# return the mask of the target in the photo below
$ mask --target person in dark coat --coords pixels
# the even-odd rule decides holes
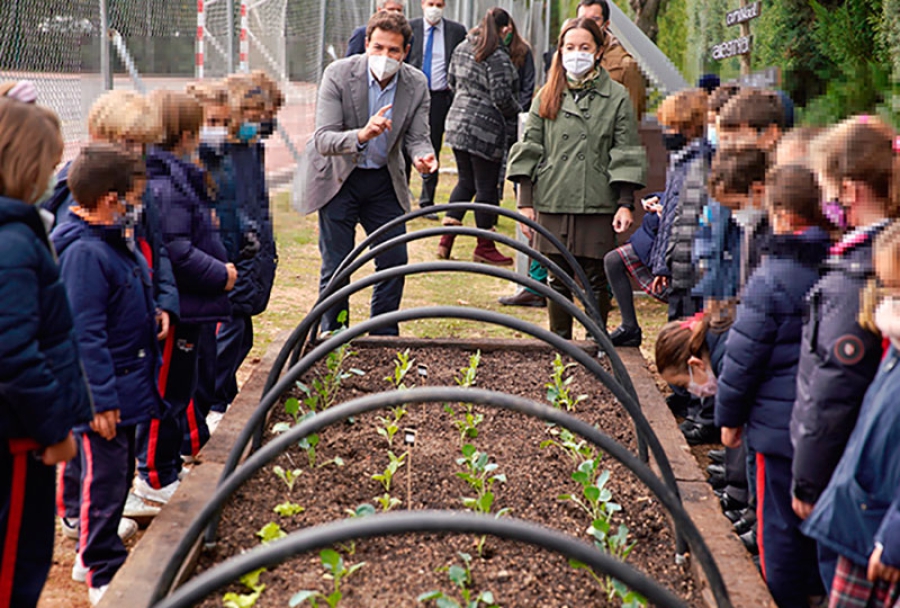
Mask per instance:
[[[76,456],[77,450],[72,429],[93,419],[93,411],[73,329],[73,317],[46,230],[46,222],[36,205],[47,193],[43,185],[55,183],[53,174],[64,150],[58,118],[46,109],[11,99],[0,98],[0,241],[0,385],[0,524],[3,568],[0,572],[0,606],[35,607],[53,561],[55,466]],[[23,168],[37,168],[36,174],[28,175]]]
[[[76,428],[82,461],[78,561],[87,571],[90,601],[95,606],[128,554],[118,534],[126,497],[134,475],[136,426],[162,416],[165,407],[157,386],[158,363],[156,310],[148,265],[136,244],[123,201],[134,186],[141,162],[121,149],[109,144],[94,143],[85,148],[73,163],[68,182],[76,203],[70,210],[70,219],[54,230],[51,236],[60,259],[61,276],[73,307],[75,328],[96,411],[93,423]]]
[[[430,137],[435,154],[439,158],[444,139],[445,125],[454,97],[449,80],[449,71],[451,59],[457,47],[466,40],[467,35],[466,26],[444,17],[446,0],[420,0],[424,17],[411,19],[409,23],[413,31],[407,60],[411,65],[421,70],[426,75],[431,100],[429,114]],[[423,175],[423,186],[419,201],[419,207],[433,206],[439,177],[438,173]],[[407,159],[407,175],[410,175],[409,167],[412,162]]]
[[[794,402],[803,318],[807,308],[806,295],[819,278],[819,265],[826,258],[831,238],[824,228],[827,222],[820,210],[820,192],[814,175],[802,165],[784,165],[770,171],[766,181],[766,197],[770,224],[774,232],[764,250],[763,260],[746,283],[726,345],[726,352],[716,394],[715,423],[721,430],[723,443],[730,448],[740,448],[743,434],[756,455],[757,503],[757,525],[761,527],[760,562],[764,578],[778,606],[782,608],[808,606],[811,598],[825,593],[818,574],[815,543],[799,532],[800,520],[791,509],[791,460],[793,456],[789,431],[791,411]]]
[[[717,329],[712,328],[710,317],[701,312],[687,319],[669,322],[659,333],[655,349],[655,361],[660,375],[668,384],[682,388],[699,398],[706,399],[715,397],[718,389],[718,377],[722,371],[729,328]]]
[[[501,42],[512,30],[511,19],[506,11],[495,8],[488,11],[477,29],[473,31],[469,39],[457,48],[450,63],[449,82],[455,94],[447,119],[447,142],[453,150],[459,172],[459,181],[450,196],[450,202],[470,202],[474,200],[481,203],[499,205],[497,184],[500,176],[502,162],[508,148],[507,121],[518,117],[521,108],[518,101],[518,79],[517,72]],[[513,260],[501,254],[492,240],[479,237],[473,256],[474,261],[498,265],[512,265]],[[493,230],[498,217],[492,213],[476,212],[476,224],[480,229]],[[447,234],[440,239],[437,256],[442,259],[450,258],[455,235]],[[445,214],[443,225],[461,225],[465,211],[450,211]]]
[[[365,53],[366,33],[366,25],[364,24],[354,29],[348,41],[345,57],[363,54]],[[405,14],[406,6],[406,0],[376,0],[376,12],[395,12],[401,14]],[[409,62],[409,55],[405,60]]]
[[[163,139],[159,146],[150,149],[147,158],[148,187],[154,200],[159,204],[163,235],[178,286],[180,303],[179,324],[172,329],[163,347],[163,361],[160,384],[170,408],[168,415],[138,427],[139,477],[135,483],[135,494],[144,499],[166,503],[178,486],[178,476],[181,470],[181,449],[184,433],[190,431],[190,419],[185,415],[193,398],[197,380],[197,345],[202,325],[229,320],[231,309],[227,294],[234,286],[237,276],[236,266],[227,262],[227,254],[213,224],[204,171],[190,160],[196,151],[202,118],[202,107],[195,99],[183,93],[162,90],[154,99],[163,118]]]
[[[873,272],[872,243],[900,206],[894,182],[895,151],[893,130],[874,116],[855,116],[834,127],[833,136],[824,143],[828,158],[829,178],[843,184],[841,198],[852,231],[833,247],[824,269],[824,275],[810,293],[810,314],[804,324],[797,387],[797,397],[792,411],[791,437],[794,448],[792,493],[794,511],[803,519],[807,518],[827,485],[852,432],[865,391],[875,376],[882,354],[882,337],[877,333],[864,328],[859,323],[860,293]],[[826,588],[834,577],[837,555],[820,545],[819,566]]]
[[[900,390],[900,298],[900,227],[895,221],[876,238],[874,258],[877,281],[873,278],[867,291],[861,321],[884,335],[890,345],[873,381],[866,392],[856,423],[839,462],[811,514],[803,524],[802,530],[818,543],[838,555],[835,577],[829,582],[831,587],[830,606],[848,608],[852,606],[894,607],[900,598],[900,456],[900,410],[897,406],[897,395]]]

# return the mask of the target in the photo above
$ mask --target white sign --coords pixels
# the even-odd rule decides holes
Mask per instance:
[[[723,42],[712,47],[712,59],[718,61],[730,58],[739,55],[751,53],[752,36],[745,36],[729,41]]]
[[[761,10],[761,2],[757,1],[747,6],[731,11],[726,14],[726,25],[731,26],[746,22],[760,16]]]

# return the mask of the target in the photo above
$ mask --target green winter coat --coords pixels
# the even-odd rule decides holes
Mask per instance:
[[[611,184],[625,182],[644,186],[647,167],[646,154],[639,138],[631,100],[626,89],[611,79],[602,68],[592,88],[578,102],[567,88],[557,120],[542,119],[539,114],[542,89],[533,100],[522,139],[511,148],[506,178],[515,182],[529,177],[534,184],[534,208],[539,212],[557,214],[614,214],[617,210],[616,192]]]

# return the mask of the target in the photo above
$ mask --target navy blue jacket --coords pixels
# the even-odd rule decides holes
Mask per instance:
[[[158,207],[162,234],[177,284],[180,303],[179,319],[186,323],[217,322],[227,320],[231,313],[229,301],[224,289],[227,283],[227,254],[212,222],[210,204],[206,195],[205,175],[200,168],[158,148],[151,148],[147,156],[148,190]]]
[[[0,197],[0,344],[0,437],[7,439],[32,439],[44,447],[63,441],[74,427],[93,418],[88,386],[84,377],[73,327],[72,314],[43,223],[36,208],[16,200]]]
[[[246,225],[246,230],[255,232],[260,244],[259,252],[252,258],[243,260],[238,265],[238,279],[234,289],[229,295],[235,314],[254,315],[262,313],[267,307],[275,277],[277,265],[277,254],[269,205],[269,196],[265,177],[263,149],[262,144],[229,144],[226,148],[226,153],[234,167],[237,205]]]
[[[800,235],[773,236],[765,249],[768,253],[747,282],[727,341],[725,358],[716,396],[715,426],[737,428],[747,425],[747,444],[757,452],[790,458],[794,455],[790,443],[789,427],[794,400],[803,321],[807,294],[819,279],[819,268],[828,253],[829,236],[822,228],[810,228]]]
[[[658,213],[645,212],[640,226],[632,235],[628,240],[640,260],[644,265],[649,267],[650,263],[650,254],[658,232],[660,220]],[[658,196],[661,201],[664,193],[658,192],[647,196]]]
[[[163,241],[158,210],[148,190],[144,191],[141,217],[136,229],[136,238],[142,243],[141,250],[150,265],[156,306],[170,314],[173,323],[177,323],[180,308],[177,288],[168,254]],[[67,162],[57,175],[57,183],[52,197],[41,206],[55,215],[55,227],[70,220],[69,210],[74,201],[68,186],[67,179],[72,162]]]
[[[96,412],[120,409],[121,425],[134,425],[162,415],[164,407],[157,388],[158,355],[155,312],[149,268],[142,254],[128,248],[120,226],[93,226],[73,214],[68,220],[52,232],[51,238],[59,254],[61,274],[74,314],[76,335],[90,385]]]
[[[243,242],[243,236],[247,221],[242,212],[238,207],[236,193],[235,170],[230,156],[220,153],[213,148],[202,144],[199,150],[201,162],[215,185],[215,192],[211,202],[219,225],[218,233],[226,252],[228,261],[237,264],[240,259]]]
[[[857,238],[850,236],[833,248],[833,253],[825,263],[825,274],[810,292],[808,318],[804,321],[796,390],[790,429],[794,452],[792,471],[794,497],[808,503],[815,503],[827,484],[840,458],[855,423],[863,397],[878,368],[882,353],[882,336],[864,330],[858,323],[860,293],[873,272],[872,241],[883,225],[857,233]]]
[[[856,423],[843,454],[827,487],[819,499],[811,516],[803,523],[801,530],[818,542],[862,567],[866,566],[876,540],[884,545],[882,562],[893,567],[900,567],[900,539],[898,535],[898,507],[900,500],[900,411],[897,405],[897,396],[900,391],[900,357],[896,348],[890,348],[867,392]]]

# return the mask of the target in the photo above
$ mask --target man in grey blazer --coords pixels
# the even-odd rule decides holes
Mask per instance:
[[[409,211],[410,204],[402,150],[406,150],[416,169],[422,174],[437,173],[438,163],[430,138],[428,120],[430,102],[426,78],[420,71],[402,62],[408,52],[412,30],[404,16],[390,12],[379,12],[372,16],[367,26],[366,54],[338,60],[327,67],[318,90],[315,134],[307,145],[306,212],[319,211],[319,247],[322,258],[320,290],[327,285],[340,263],[353,250],[357,224],[362,225],[367,234]],[[373,291],[370,310],[372,317],[399,309],[404,281],[400,278],[377,283]],[[375,257],[376,270],[407,264],[406,248],[404,244]],[[339,315],[349,307],[345,300],[323,315],[322,330],[331,331],[340,328]],[[399,226],[384,236],[386,240],[405,233],[405,226]],[[374,332],[383,335],[398,335],[397,325]]]
[[[465,40],[467,33],[465,25],[443,18],[446,0],[421,0],[424,17],[410,20],[414,38],[408,61],[414,66],[422,70],[428,80],[431,97],[430,122],[432,146],[438,155],[443,142],[446,118],[453,100],[453,94],[449,87],[447,76],[449,65],[453,52],[459,44]],[[434,197],[438,182],[438,174],[434,173],[425,177],[419,203],[421,207],[426,207],[434,204]]]

